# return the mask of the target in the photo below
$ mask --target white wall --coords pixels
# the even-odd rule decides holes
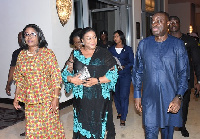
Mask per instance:
[[[138,45],[138,44],[141,39],[137,39],[136,36],[136,22],[140,22],[140,38],[142,34],[142,30],[141,15],[141,0],[134,0],[132,1],[133,13],[133,39],[132,37],[133,41],[133,45],[134,43],[133,50],[133,51],[135,55]]]
[[[186,33],[185,34],[189,32],[190,21],[191,17],[191,3],[179,3],[177,4],[169,4],[168,7],[168,11],[170,16],[178,16],[180,18],[181,24],[181,28],[180,28],[182,33]]]
[[[7,80],[8,70],[9,70],[12,53],[15,50],[19,48],[17,38],[18,33],[28,24],[33,23],[38,25],[42,29],[46,39],[48,43],[48,48],[52,49],[57,57],[58,63],[61,69],[62,69],[66,60],[69,56],[71,49],[69,46],[69,36],[74,28],[74,17],[73,12],[70,19],[64,27],[60,24],[56,9],[56,0],[52,1],[46,0],[33,0],[35,1],[29,0],[8,0],[10,1],[0,0],[0,28],[1,32],[0,37],[0,59],[1,57],[0,66],[1,64],[0,73],[0,98],[14,98],[14,93],[15,87],[13,84],[11,90],[12,94],[11,96],[7,96],[5,89],[6,84]],[[63,87],[61,91],[62,95],[60,102],[66,101],[73,96],[65,97]]]

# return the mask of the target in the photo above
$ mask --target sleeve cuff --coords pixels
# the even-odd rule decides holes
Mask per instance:
[[[182,95],[182,97],[185,93],[187,89],[186,88],[182,88],[178,90],[176,95]]]
[[[57,88],[61,89],[61,87],[60,83],[54,83],[53,87],[54,89]]]
[[[134,91],[134,98],[141,98],[141,91]]]

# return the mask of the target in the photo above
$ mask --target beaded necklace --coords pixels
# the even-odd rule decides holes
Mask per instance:
[[[26,51],[28,56],[32,56],[36,55],[39,51],[39,49],[38,47],[35,51],[31,52],[28,50]]]

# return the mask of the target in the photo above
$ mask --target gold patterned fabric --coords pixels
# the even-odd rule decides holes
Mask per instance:
[[[26,119],[26,139],[65,139],[64,130],[62,125],[60,121],[59,120],[59,111],[55,114],[50,111],[49,110],[51,102],[44,102],[46,103],[31,105],[26,105],[25,109],[26,109],[25,113]]]
[[[37,55],[33,56],[28,56],[26,52],[28,50],[22,50],[19,55],[18,58],[14,74],[14,79],[16,82],[16,86],[20,87],[20,91],[18,95],[18,100],[27,104],[31,104],[42,103],[42,102],[51,100],[53,98],[51,98],[54,88],[60,88],[60,85],[62,82],[61,74],[55,55],[51,49],[43,48],[41,52]]]
[[[55,114],[49,112],[51,102],[53,98],[54,90],[56,88],[60,88],[60,84],[62,83],[61,73],[56,59],[55,55],[51,49],[46,48],[42,48],[42,51],[36,55],[32,56],[27,56],[27,50],[22,50],[19,55],[18,58],[15,70],[13,77],[16,83],[20,90],[17,96],[18,100],[25,103],[26,130],[26,139],[37,139],[41,138],[50,139],[61,139],[65,138],[63,127],[59,120],[59,111]]]

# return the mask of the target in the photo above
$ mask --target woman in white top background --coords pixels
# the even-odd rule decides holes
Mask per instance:
[[[131,47],[126,45],[126,41],[124,33],[120,30],[118,30],[113,33],[114,37],[113,39],[114,39],[115,44],[112,46],[108,48],[108,49],[116,59],[118,64],[118,73],[119,75],[115,90],[114,97],[115,104],[117,111],[118,114],[117,119],[120,119],[120,126],[125,126],[125,123],[128,112],[129,98],[130,91],[131,77],[132,72],[131,72],[134,62],[134,56],[133,51]]]

